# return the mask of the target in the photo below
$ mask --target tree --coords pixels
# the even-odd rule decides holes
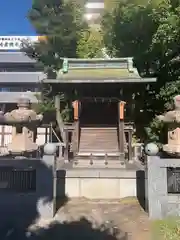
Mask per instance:
[[[180,3],[174,6],[174,1],[172,1],[173,5],[167,2],[163,2],[160,4],[155,6],[151,2],[146,5],[137,5],[129,3],[125,3],[121,2],[118,7],[114,9],[112,13],[106,13],[102,22],[102,27],[104,34],[104,42],[109,52],[115,56],[122,57],[133,56],[135,64],[139,69],[141,74],[151,75],[153,70],[159,78],[159,86],[163,86],[167,81],[172,80],[172,77],[176,79],[179,75],[179,57],[180,49],[179,45],[180,37],[180,20],[179,16],[180,10]],[[107,18],[110,23],[108,26],[107,22]],[[162,76],[165,77],[163,80]]]
[[[27,43],[25,44],[25,48],[23,49],[31,58],[35,58],[38,62],[42,63],[45,68],[60,69],[62,62],[60,61],[60,57],[76,57],[77,44],[81,35],[81,31],[88,26],[83,22],[81,13],[82,7],[78,6],[71,2],[63,3],[63,1],[57,0],[34,0],[32,7],[28,13],[28,17],[30,21],[34,27],[38,35],[45,36],[41,41],[33,44]]]
[[[28,56],[37,60],[38,64],[40,64],[49,78],[56,78],[56,73],[62,66],[62,57],[72,58],[77,57],[77,48],[79,40],[81,37],[81,32],[87,28],[87,24],[83,21],[82,12],[82,7],[75,2],[56,0],[34,0],[32,4],[32,8],[28,11],[28,18],[34,27],[38,35],[41,36],[40,41],[33,43],[25,42],[22,50],[26,52]],[[39,111],[44,112],[54,112],[55,109],[54,104],[54,98],[57,93],[61,98],[64,103],[64,108],[61,113],[61,117],[66,120],[69,119],[70,111],[72,109],[67,109],[69,105],[69,100],[67,100],[67,94],[61,92],[57,89],[51,91],[51,86],[49,92],[48,86],[44,84],[42,88],[42,100],[39,106]],[[53,115],[48,113],[48,117]]]
[[[104,0],[105,9],[109,10],[108,11],[118,6],[120,2],[121,3],[130,4],[135,4],[136,6],[138,5],[145,6],[150,3],[154,6],[155,6],[162,2],[164,0],[149,0],[151,1],[143,0],[122,0],[116,1],[118,0],[114,0],[108,1],[110,0]],[[179,0],[175,0],[177,1]]]
[[[126,57],[133,56],[137,63],[137,59],[141,59],[140,64],[144,64],[141,58],[147,59],[147,54],[149,51],[152,39],[153,34],[156,32],[157,28],[152,18],[152,9],[151,5],[146,6],[120,2],[120,4],[111,13],[107,12],[104,17],[102,23],[102,27],[104,34],[104,41],[108,51],[112,55],[116,57]],[[137,66],[143,69],[143,66]]]
[[[77,56],[80,58],[99,58],[103,57],[102,48],[104,47],[103,44],[103,39],[101,34],[98,30],[92,29],[90,29],[87,31],[82,32],[81,38],[80,39],[78,43],[77,50]]]
[[[158,4],[153,1],[146,3],[137,4],[133,4],[131,0],[126,1],[118,3],[120,4],[112,10],[114,11],[105,14],[102,23],[102,27],[104,34],[104,42],[107,49],[112,56],[121,57],[126,57],[133,56],[135,64],[142,76],[157,76],[157,83],[144,89],[135,89],[136,100],[142,103],[143,101],[144,114],[144,119],[148,119],[151,120],[154,115],[164,111],[164,107],[170,106],[171,98],[179,91],[180,61],[180,49],[179,45],[180,39],[180,20],[179,16],[180,12],[180,3],[177,1],[160,1]],[[142,99],[144,93],[146,97]]]

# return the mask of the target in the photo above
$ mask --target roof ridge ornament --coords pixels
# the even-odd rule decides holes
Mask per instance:
[[[62,66],[62,73],[67,73],[69,68],[69,63],[67,58],[64,58]]]
[[[59,78],[64,74],[68,73],[69,69],[69,63],[68,58],[60,58],[63,59],[62,68],[60,70],[56,71],[57,77],[58,78]]]
[[[128,57],[127,59],[128,67],[129,72],[132,73],[139,75],[137,68],[136,69],[133,65],[133,58],[132,57]]]

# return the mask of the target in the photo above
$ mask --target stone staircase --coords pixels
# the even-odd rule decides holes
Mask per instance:
[[[79,152],[96,152],[98,153],[118,152],[119,148],[118,145],[118,141],[117,128],[81,128],[80,137]]]
[[[80,164],[81,166],[83,165],[87,165],[96,166],[94,167],[101,166],[99,167],[105,166],[107,167],[112,162],[119,165],[120,161],[119,147],[118,136],[118,131],[117,127],[82,127],[80,131],[79,151],[75,159],[76,165]]]

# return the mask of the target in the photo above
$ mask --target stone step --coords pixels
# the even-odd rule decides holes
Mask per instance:
[[[85,152],[78,152],[77,156],[80,157],[85,158],[83,157],[94,158],[98,158],[102,159],[109,158],[113,158],[113,159],[115,158],[119,159],[120,155],[120,153],[118,152],[110,152],[106,153],[105,151],[98,151],[100,152],[96,151],[98,152],[92,151],[87,151]]]
[[[80,142],[79,147],[79,151],[83,152],[97,150],[104,152],[118,151],[118,139],[117,128],[81,128]]]
[[[99,142],[98,146],[97,143],[82,143],[81,141],[81,147],[88,147],[88,149],[91,145],[92,146],[98,149],[105,149],[109,148],[109,149],[113,148],[118,149],[117,143],[116,142],[112,143],[104,143],[104,144],[101,142]]]

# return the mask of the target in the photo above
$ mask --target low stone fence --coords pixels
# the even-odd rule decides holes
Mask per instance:
[[[147,156],[147,162],[146,179],[147,179],[146,186],[146,196],[147,208],[149,212],[149,217],[152,219],[163,219],[169,217],[176,216],[180,216],[180,158],[163,158],[156,156]]]
[[[56,192],[54,186],[56,186],[55,169],[55,161],[53,156],[44,156],[43,159],[9,159],[1,158],[0,161],[0,213],[0,218],[1,222],[26,221],[28,225],[37,218],[50,218],[54,216],[56,208]]]

